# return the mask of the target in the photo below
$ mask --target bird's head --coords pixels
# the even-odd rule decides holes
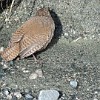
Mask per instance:
[[[44,16],[48,17],[51,16],[49,10],[49,8],[48,8],[42,7],[44,8],[39,9],[36,14],[38,16]]]

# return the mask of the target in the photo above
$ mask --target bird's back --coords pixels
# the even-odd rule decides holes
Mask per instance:
[[[23,34],[25,34],[21,41],[20,42],[21,46],[21,50],[20,54],[21,58],[27,57],[28,56],[36,52],[37,51],[41,50],[41,49],[46,47],[47,45],[51,40],[53,36],[54,28],[54,23],[52,19],[44,16],[37,16],[32,18],[28,21],[22,26],[25,30],[24,29],[25,33]]]

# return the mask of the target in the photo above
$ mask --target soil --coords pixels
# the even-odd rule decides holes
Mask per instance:
[[[3,65],[0,65],[0,88],[2,87],[1,82],[5,83],[9,88],[16,88],[16,84],[20,90],[22,90],[26,88],[31,88],[32,92],[34,96],[38,96],[40,90],[45,89],[55,89],[62,92],[62,94],[65,94],[64,99],[61,100],[99,100],[100,98],[100,1],[98,0],[16,0],[10,13],[10,10],[9,12],[10,7],[7,8],[3,10],[0,14],[0,47],[2,47],[6,48],[8,44],[8,42],[11,36],[11,34],[27,20],[31,17],[35,15],[36,11],[43,6],[48,7],[52,10],[51,14],[54,20],[56,27],[54,35],[54,37],[51,42],[46,49],[42,51],[35,54],[37,59],[40,61],[37,64],[34,60],[33,57],[29,57],[21,60],[14,60],[12,64],[9,61],[7,64],[8,68],[5,70],[3,69]],[[41,69],[43,72],[43,77],[39,77],[33,80],[29,79],[30,74],[36,71],[37,69]],[[78,84],[78,85],[77,89],[73,89],[69,84],[71,80],[77,80]],[[76,96],[78,99],[73,98]],[[0,58],[0,59],[2,63],[2,59]],[[16,2],[18,1],[19,3]]]

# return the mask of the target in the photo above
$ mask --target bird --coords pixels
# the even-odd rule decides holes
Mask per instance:
[[[22,25],[13,33],[12,34],[12,35],[8,44],[7,49],[6,47],[2,53],[1,51],[1,57],[2,57],[4,61],[11,61],[18,57],[20,57],[22,59],[27,57],[31,55],[33,55],[34,58],[34,53],[35,53],[42,50],[46,48],[47,46],[51,41],[54,35],[55,25],[53,18],[51,16],[49,8],[46,8],[44,7],[37,10],[36,15],[31,18],[28,20]]]

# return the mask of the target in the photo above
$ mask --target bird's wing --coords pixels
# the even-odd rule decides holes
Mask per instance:
[[[31,36],[27,35],[28,36],[24,35],[26,36],[22,39],[21,44],[21,49],[20,56],[21,58],[25,58],[25,57],[29,56],[37,51],[39,51],[46,48],[46,47],[51,40],[52,39],[55,27],[54,23],[53,22],[53,21],[46,17],[35,17],[33,20],[32,18],[31,25],[33,24],[32,28],[33,26],[34,31],[28,31],[31,32]]]
[[[24,34],[20,31],[19,32],[19,28],[15,33],[13,33],[9,43],[9,47],[11,47],[13,44],[18,42],[23,38]]]

